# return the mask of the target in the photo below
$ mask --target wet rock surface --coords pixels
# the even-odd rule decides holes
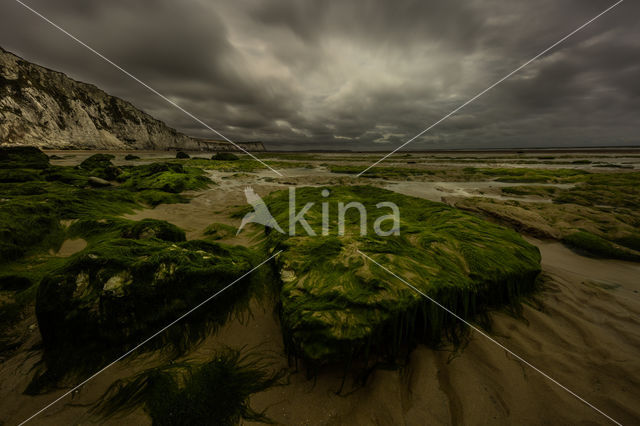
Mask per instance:
[[[92,364],[115,351],[121,351],[133,344],[138,343],[247,272],[252,266],[253,259],[250,251],[242,248],[231,248],[204,241],[175,242],[158,239],[159,233],[143,239],[122,238],[106,239],[73,256],[58,270],[44,277],[39,286],[36,301],[36,311],[48,369],[62,373],[78,368],[69,364],[72,360],[86,364]],[[247,286],[241,284],[220,296],[215,309],[210,311],[205,310],[192,317],[190,337],[196,339],[198,327],[225,321],[234,308],[234,302],[247,293]],[[176,334],[180,340],[190,340],[178,333],[185,333],[183,329]],[[167,341],[160,338],[159,342],[170,345]]]
[[[282,281],[280,296],[283,337],[290,353],[314,364],[336,361],[347,362],[355,358],[381,355],[393,359],[417,342],[434,343],[447,334],[454,319],[446,312],[359,253],[363,252],[426,294],[464,318],[473,318],[490,307],[514,303],[517,298],[533,289],[540,270],[540,254],[537,248],[512,231],[442,204],[406,196],[371,187],[328,187],[331,195],[326,199],[320,195],[320,188],[298,188],[296,194],[298,210],[308,202],[321,202],[336,197],[342,201],[357,201],[362,203],[370,214],[374,214],[379,201],[389,201],[397,204],[401,213],[399,235],[380,237],[374,231],[370,222],[367,234],[361,236],[359,216],[355,210],[345,216],[346,228],[343,236],[336,235],[337,216],[335,206],[329,222],[331,230],[327,236],[320,236],[321,218],[320,213],[312,211],[305,217],[319,236],[309,237],[302,230],[298,236],[291,237],[273,231],[267,236],[268,245],[274,250],[285,250],[277,259]],[[288,193],[278,192],[268,197],[267,204],[279,223],[286,229]]]

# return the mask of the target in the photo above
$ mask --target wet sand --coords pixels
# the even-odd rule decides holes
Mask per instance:
[[[266,409],[269,416],[279,424],[325,425],[378,424],[384,425],[405,424],[481,425],[492,424],[611,424],[606,418],[475,332],[468,345],[457,353],[420,346],[413,351],[406,367],[395,370],[376,370],[365,386],[353,389],[348,380],[342,395],[336,394],[342,380],[342,371],[325,370],[315,380],[307,380],[305,372],[289,366],[285,358],[279,326],[270,301],[253,301],[252,315],[231,321],[200,345],[189,357],[204,360],[212,351],[223,345],[254,348],[273,357],[276,367],[287,369],[289,383],[252,396],[252,406],[259,410]],[[638,424],[640,406],[637,402],[640,395],[640,263],[585,258],[556,242],[530,239],[542,251],[545,288],[536,297],[538,303],[524,304],[520,318],[494,311],[492,334],[494,338],[623,424]],[[213,176],[219,185],[197,193],[189,204],[163,205],[128,216],[136,219],[150,217],[167,220],[186,229],[189,238],[198,238],[211,222],[221,222],[236,226],[240,220],[228,217],[229,209],[244,205],[243,187],[249,184],[261,195],[285,186],[281,183],[267,182],[261,174],[242,181],[224,180],[222,175]],[[62,390],[34,397],[21,394],[32,375],[31,369],[41,355],[35,318],[31,316],[21,324],[31,335],[18,352],[0,365],[0,419],[7,424],[17,424],[62,394]],[[89,415],[87,405],[95,401],[116,379],[128,376],[157,364],[158,358],[152,354],[135,357],[115,365],[84,386],[74,399],[68,398],[41,415],[33,424],[149,424],[150,420],[141,408],[123,417],[106,420]],[[291,174],[286,178],[294,182],[321,181],[329,177],[300,172]],[[248,233],[228,242],[248,243],[252,238]]]
[[[83,239],[77,238],[79,239],[68,239],[64,241],[60,247],[56,252],[51,254],[60,257],[68,257],[82,250],[87,247],[87,242]]]
[[[522,202],[527,202],[550,203],[551,199],[519,197],[510,197],[502,195],[501,188],[519,186],[529,186],[567,188],[574,186],[573,184],[552,184],[530,183],[509,183],[493,181],[451,182],[406,182],[392,181],[382,187],[402,194],[426,199],[438,202],[444,202],[443,198],[452,196],[457,197],[478,197],[502,200],[512,200]]]

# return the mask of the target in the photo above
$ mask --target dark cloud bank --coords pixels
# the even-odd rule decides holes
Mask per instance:
[[[262,140],[279,149],[364,149],[391,150],[613,3],[608,0],[551,0],[325,1],[275,0],[172,1],[26,0],[29,4],[226,135],[237,140]],[[629,0],[465,109],[408,146],[414,149],[513,147],[615,146],[639,144],[640,70],[640,5]],[[128,100],[166,123],[194,136],[215,137],[211,133],[11,0],[0,4],[0,45],[28,60],[59,70],[77,79],[97,84],[108,92]]]

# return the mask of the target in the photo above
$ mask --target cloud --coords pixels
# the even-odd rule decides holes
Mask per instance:
[[[31,0],[29,4],[224,134],[236,140],[264,140],[272,146],[287,149],[393,149],[611,4],[603,0],[537,1],[478,0],[416,1],[356,0],[342,3],[324,0],[187,0],[179,3],[166,0],[125,1],[65,0],[53,4],[44,0]],[[640,102],[640,58],[637,53],[640,43],[639,5],[626,1],[592,25],[411,144],[410,148],[504,147],[637,144],[638,125],[637,113]],[[124,98],[185,133],[203,137],[216,137],[197,123],[15,3],[8,1],[0,5],[0,45],[28,60],[62,71],[75,78],[96,84],[108,92]]]

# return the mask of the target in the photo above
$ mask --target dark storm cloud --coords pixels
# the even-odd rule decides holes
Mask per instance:
[[[64,0],[55,2],[32,0],[29,4],[226,135],[237,140],[262,139],[279,148],[393,149],[611,4],[603,0],[537,1],[478,0],[416,1],[357,0],[341,2],[321,0],[135,1]],[[414,149],[433,148],[636,144],[639,125],[636,118],[640,102],[640,25],[637,18],[640,7],[628,0],[604,17],[408,146]],[[38,18],[17,3],[7,0],[0,7],[0,45],[30,60],[94,84],[133,103],[158,118],[188,134],[211,138],[215,135]]]

